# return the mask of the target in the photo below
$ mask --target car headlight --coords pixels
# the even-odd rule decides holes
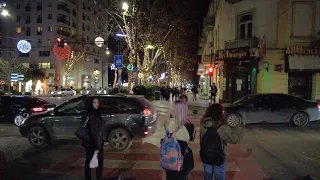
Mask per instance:
[[[63,92],[58,92],[56,93],[61,94]]]
[[[54,92],[51,92],[51,94],[54,94]]]

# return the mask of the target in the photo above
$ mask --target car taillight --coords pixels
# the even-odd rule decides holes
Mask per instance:
[[[320,112],[320,104],[318,104],[318,108]]]
[[[36,113],[40,112],[45,111],[45,109],[41,107],[34,107],[36,108],[32,108],[31,110]]]
[[[145,116],[149,115],[153,115],[152,114],[151,110],[147,109],[146,108],[143,112]]]

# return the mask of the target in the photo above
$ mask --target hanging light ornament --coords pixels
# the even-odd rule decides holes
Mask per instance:
[[[99,37],[96,38],[95,41],[96,46],[101,47],[104,45],[104,39],[99,36]]]
[[[17,44],[17,49],[22,53],[26,53],[30,52],[31,48],[31,43],[27,42],[29,41],[24,40],[20,40]]]
[[[55,44],[53,50],[54,54],[58,59],[62,60],[66,59],[70,56],[72,51],[71,50],[70,46],[69,45],[65,45],[64,48],[61,48],[56,45],[58,44]]]

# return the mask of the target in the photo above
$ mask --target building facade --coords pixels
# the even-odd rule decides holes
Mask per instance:
[[[202,61],[198,73],[201,77],[200,85],[205,92],[209,92],[209,85],[215,82],[218,88],[218,94],[220,102],[232,102],[248,94],[259,93],[282,93],[294,95],[305,99],[316,100],[320,100],[320,50],[319,46],[320,30],[320,1],[316,0],[258,0],[254,1],[248,0],[216,0],[211,2],[207,15],[204,21],[204,28],[202,37],[200,41],[200,46],[199,53],[202,57]],[[210,84],[206,72],[210,65],[215,67],[214,75]]]
[[[18,56],[18,59],[27,66],[33,67],[37,67],[45,71],[46,77],[42,84],[42,90],[47,93],[52,86],[73,86],[74,89],[80,89],[94,87],[98,88],[108,85],[101,82],[107,82],[104,76],[106,53],[106,46],[97,47],[94,42],[96,37],[100,36],[107,41],[105,30],[107,19],[100,7],[92,1],[86,0],[50,0],[46,1],[38,0],[30,1],[12,0],[6,4],[10,9],[10,17],[2,21],[2,39],[0,47],[14,50]],[[63,38],[73,51],[73,53],[81,52],[85,52],[84,58],[76,64],[67,77],[65,77],[65,60],[60,60],[54,55],[53,50],[57,38]],[[33,49],[28,53],[21,53],[16,49],[16,45],[19,40],[26,40],[31,43]]]

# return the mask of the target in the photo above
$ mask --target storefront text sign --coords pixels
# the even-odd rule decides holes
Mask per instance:
[[[234,59],[234,60],[239,59],[239,60],[241,59],[250,57],[250,50],[248,49],[228,49],[224,50],[218,50],[217,53],[217,57],[219,60],[223,60]]]
[[[320,55],[320,48],[308,48],[300,46],[290,46],[292,47],[287,47],[286,54],[291,55],[296,55],[294,54],[299,55]]]

